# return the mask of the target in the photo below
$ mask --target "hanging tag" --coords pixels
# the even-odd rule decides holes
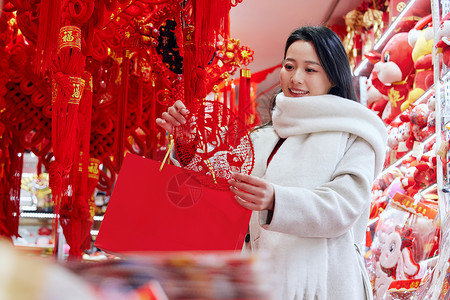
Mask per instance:
[[[396,150],[392,150],[390,153],[390,162],[389,164],[391,165],[397,161],[397,152]]]
[[[401,141],[398,145],[397,151],[400,152],[405,152],[409,150],[407,146],[406,147],[406,143],[402,141],[402,143]]]
[[[412,156],[417,158],[418,157],[423,155],[424,151],[424,144],[420,142],[416,141],[414,143],[412,152]]]
[[[446,160],[446,157],[449,149],[448,144],[446,141],[441,141],[440,147],[439,148],[436,154],[441,157],[442,160]]]

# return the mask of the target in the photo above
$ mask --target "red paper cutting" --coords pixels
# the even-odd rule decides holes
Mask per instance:
[[[251,212],[238,204],[233,197],[233,193],[211,189],[200,184],[180,168],[168,164],[159,172],[161,162],[148,159],[132,154],[128,154],[125,159],[120,172],[97,237],[95,244],[99,248],[109,252],[120,253],[155,251],[214,250],[232,250],[241,249],[244,241]]]
[[[217,101],[199,101],[194,104],[188,117],[188,122],[184,125],[175,127],[174,132],[174,136],[176,143],[176,152],[178,160],[186,171],[203,185],[218,190],[229,190],[228,180],[231,179],[231,172],[237,172],[250,174],[254,165],[254,155],[253,148],[245,123],[223,104]]]

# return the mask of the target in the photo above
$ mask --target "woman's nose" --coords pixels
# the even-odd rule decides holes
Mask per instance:
[[[293,83],[303,83],[303,76],[301,71],[298,70],[292,75],[291,80]]]

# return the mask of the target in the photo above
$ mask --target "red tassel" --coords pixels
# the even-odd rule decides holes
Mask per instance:
[[[142,76],[139,76],[138,81],[138,104],[137,117],[136,115],[137,121],[136,119],[137,126],[141,126],[142,124],[143,105],[143,87],[144,85]],[[154,118],[153,120],[155,120]]]
[[[228,79],[225,79],[225,82],[223,92],[223,102],[226,107],[230,108],[230,105],[228,99],[228,94],[229,90],[228,83]]]
[[[193,75],[195,67],[195,55],[194,36],[193,38],[194,32],[194,26],[189,26],[184,29],[183,33],[184,35],[184,46],[183,69],[184,81],[185,89],[184,87],[185,105],[189,108],[194,100],[195,88],[193,82]]]
[[[248,107],[247,90],[248,90],[247,83],[247,69],[241,69],[240,72],[239,88],[238,109],[238,115],[241,120],[245,123],[246,123],[247,111]]]
[[[156,134],[157,129],[155,121],[156,117],[156,106],[158,102],[157,101],[157,96],[156,91],[157,93],[156,82],[156,75],[152,73],[152,79],[151,77],[152,83],[152,92],[150,112],[149,122],[150,124],[149,125],[150,131],[155,134]]]
[[[88,223],[86,223],[84,227],[86,231],[84,242],[82,239],[81,249],[89,249],[91,246],[91,239],[90,230],[94,221],[95,211],[96,206],[95,203],[94,192],[99,180],[100,171],[99,167],[101,163],[98,159],[91,157],[89,160],[88,173],[87,196],[87,200],[89,212],[89,216]]]
[[[83,94],[85,82],[81,77],[84,66],[84,57],[81,52],[81,30],[75,26],[65,26],[60,29],[57,56],[53,63],[52,94],[52,144],[55,160],[50,164],[49,171],[50,180],[49,183],[52,190],[52,199],[54,203],[54,209],[55,217],[53,224],[54,240],[57,241],[58,237],[57,229],[59,222],[61,208],[66,208],[71,206],[69,202],[74,199],[69,197],[68,189],[69,183],[69,174],[71,170],[74,159],[75,148],[77,139],[78,113],[79,104]],[[64,218],[70,218],[65,210]],[[67,239],[72,238],[68,234]],[[56,242],[56,249],[59,245]]]
[[[36,66],[37,72],[44,73],[50,64],[52,55],[53,55],[57,45],[58,39],[58,33],[60,28],[61,2],[60,0],[42,0],[40,5],[39,26],[37,44]]]
[[[117,153],[116,157],[117,165],[117,172],[119,172],[124,158],[126,131],[127,108],[128,90],[128,82],[129,60],[129,50],[125,50],[124,52],[121,69],[122,71],[121,76],[121,86],[122,92],[119,103],[118,108],[117,115],[118,119],[117,134]]]
[[[19,138],[14,136],[12,139],[12,144],[10,148],[11,168],[9,187],[9,196],[6,213],[8,221],[8,231],[10,236],[14,236],[19,237],[18,229],[19,225],[20,207],[20,197],[22,174],[23,165],[24,149],[19,140]]]
[[[207,77],[206,68],[213,56],[215,49],[214,45],[217,34],[222,33],[227,30],[229,11],[231,7],[230,1],[223,1],[197,0],[193,2],[193,17],[194,23],[184,28],[184,54],[183,61],[185,85],[185,102],[188,104],[197,99],[203,99],[207,94],[206,85]]]
[[[247,127],[251,127],[253,120],[252,122],[253,112],[253,103],[251,99],[251,72],[248,68],[246,71],[246,99],[247,103],[246,116],[246,123]]]
[[[157,77],[155,73],[153,72],[152,71],[151,78],[152,85],[151,89],[150,110],[150,114],[148,119],[149,123],[150,135],[150,148],[155,150],[158,146],[159,141],[158,138],[158,131],[162,136],[162,130],[158,130],[155,120],[156,118],[158,101],[157,100],[157,88],[156,81]],[[152,158],[156,160],[156,151],[152,151]]]
[[[90,240],[90,231],[93,221],[90,215],[90,207],[89,202],[90,196],[88,188],[89,166],[89,154],[91,126],[92,104],[92,77],[89,73],[85,72],[84,79],[86,83],[78,114],[79,124],[77,151],[74,153],[80,153],[76,157],[71,175],[73,184],[73,189],[72,206],[66,207],[69,212],[66,218],[61,220],[62,227],[65,232],[66,239],[70,247],[69,255],[69,259],[80,260],[82,252],[87,248],[84,248],[86,238]]]
[[[235,105],[236,101],[236,88],[232,83],[230,91],[230,110],[234,113],[236,113],[236,109]]]

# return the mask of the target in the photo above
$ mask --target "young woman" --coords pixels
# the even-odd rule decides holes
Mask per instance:
[[[339,37],[327,27],[302,27],[292,33],[286,42],[283,64],[280,74],[281,93],[275,97],[271,121],[251,133],[255,156],[255,165],[251,175],[237,174],[228,182],[238,204],[253,211],[249,229],[249,238],[243,251],[267,251],[273,258],[276,299],[346,299],[368,299],[372,297],[371,288],[360,251],[364,244],[370,206],[370,194],[373,181],[379,173],[383,165],[387,135],[385,127],[376,115],[356,101],[348,58]],[[185,122],[186,110],[182,102],[177,101],[156,123],[170,132],[177,125]]]

